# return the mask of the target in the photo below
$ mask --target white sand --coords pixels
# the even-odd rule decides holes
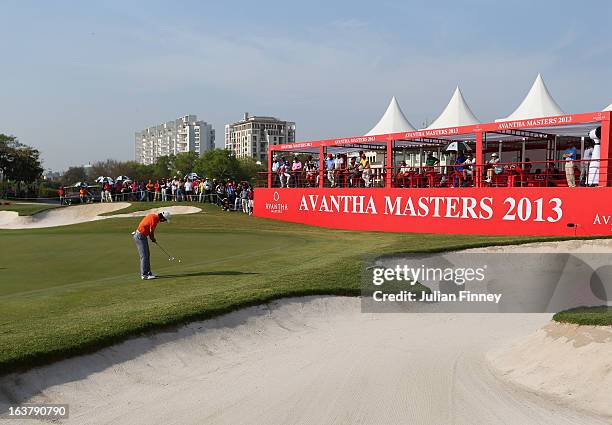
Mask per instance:
[[[491,363],[499,371],[503,378],[536,392],[549,394],[578,408],[607,415],[612,418],[612,327],[580,326],[553,322],[508,347],[504,347],[491,351],[488,356]]]
[[[90,355],[71,359],[25,373],[0,379],[0,406],[8,400],[70,404],[70,423],[79,424],[369,424],[605,424],[604,420],[571,409],[547,398],[521,390],[497,378],[488,366],[485,353],[502,342],[534,332],[549,321],[551,315],[403,314],[361,314],[359,299],[338,297],[312,297],[285,300],[243,310],[212,320],[190,324],[175,331],[140,337]]]
[[[123,209],[130,206],[130,203],[124,202],[115,202],[113,203],[100,203],[80,205],[58,208],[41,212],[32,216],[19,216],[17,212],[9,211],[0,211],[0,229],[24,229],[53,227],[76,224],[86,222],[111,218],[124,217],[132,217],[143,216],[150,213],[157,213],[163,211],[168,211],[172,214],[190,214],[200,212],[200,208],[189,206],[170,206],[125,214],[120,214],[104,216],[100,215]]]

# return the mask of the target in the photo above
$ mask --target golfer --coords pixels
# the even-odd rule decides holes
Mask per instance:
[[[151,272],[150,265],[150,255],[147,237],[150,238],[153,243],[157,243],[154,232],[156,227],[159,222],[165,222],[170,220],[170,212],[165,211],[157,214],[154,213],[146,215],[141,221],[136,231],[132,233],[140,256],[140,265],[141,279],[144,280],[154,279],[157,277]]]

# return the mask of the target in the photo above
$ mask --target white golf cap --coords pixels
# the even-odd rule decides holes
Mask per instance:
[[[169,221],[171,217],[171,213],[167,211],[164,211],[160,213],[163,218],[167,221]]]
[[[498,153],[492,153],[493,158],[494,157],[497,157],[498,155]]]

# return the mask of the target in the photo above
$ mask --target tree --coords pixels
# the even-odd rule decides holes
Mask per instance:
[[[61,181],[63,186],[71,186],[78,182],[83,182],[87,180],[87,173],[84,167],[80,166],[75,167],[69,167],[67,171],[63,175]]]
[[[253,184],[255,183],[260,176],[264,176],[259,174],[266,171],[267,167],[262,164],[257,162],[254,158],[248,157],[239,159],[240,171],[240,180],[248,181]]]
[[[40,159],[40,153],[38,150],[19,142],[15,136],[9,136],[4,134],[0,134],[0,170],[4,180],[11,180],[17,183],[22,183],[30,184],[35,182],[41,178],[43,170]]]
[[[242,175],[240,163],[230,150],[222,149],[215,149],[204,152],[206,153],[201,157],[197,168],[203,176],[215,179],[225,179],[229,178],[240,179]]]
[[[187,152],[180,153],[172,157],[170,161],[170,169],[173,175],[180,175],[181,177],[191,172],[194,172],[196,164],[199,158],[198,153],[191,151]]]

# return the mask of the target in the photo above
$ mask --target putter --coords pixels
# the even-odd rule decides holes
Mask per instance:
[[[175,259],[180,263],[181,263],[181,259],[177,259],[173,256],[172,256],[160,245],[156,242],[154,243],[165,253],[168,258],[169,261],[174,261]]]

